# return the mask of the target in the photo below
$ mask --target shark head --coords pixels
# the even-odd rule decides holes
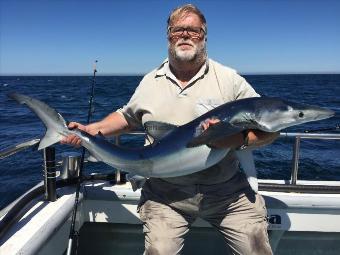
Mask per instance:
[[[287,101],[275,98],[265,98],[258,102],[258,106],[256,112],[256,118],[258,123],[264,131],[275,132],[291,126],[302,124],[308,122],[320,120],[329,118],[334,116],[335,112],[331,110],[315,106]]]

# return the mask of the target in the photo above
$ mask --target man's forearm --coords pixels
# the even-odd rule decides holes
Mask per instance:
[[[129,130],[129,126],[128,123],[124,117],[124,116],[117,112],[113,112],[103,119],[103,120],[89,124],[86,128],[86,131],[91,134],[94,135],[98,134],[99,132],[105,136],[110,136],[119,134],[125,132]]]
[[[271,143],[278,137],[279,133],[270,133],[257,130],[249,130],[247,135],[246,142],[246,147],[249,148],[255,148],[263,146]],[[245,140],[242,133],[237,133],[237,134],[230,136],[220,140],[216,141],[209,145],[213,146],[211,147],[222,148],[238,148],[245,144]]]
[[[265,132],[257,130],[249,130],[248,135],[248,147],[251,148],[261,147],[267,145],[271,143],[279,136],[279,132],[275,132],[273,133],[269,132]]]

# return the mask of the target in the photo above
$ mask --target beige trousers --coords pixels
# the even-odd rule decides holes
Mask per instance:
[[[244,187],[240,190],[232,194],[228,194],[226,184],[210,185],[194,185],[181,187],[158,180],[154,180],[144,185],[142,194],[141,205],[139,208],[140,217],[143,222],[143,230],[145,237],[145,254],[169,255],[176,254],[180,254],[184,245],[185,236],[188,232],[191,225],[197,217],[204,219],[222,234],[226,243],[233,254],[252,255],[260,255],[272,254],[271,248],[269,242],[267,232],[266,210],[263,198],[259,195],[254,193],[249,187]],[[157,195],[157,187],[162,191],[167,190],[171,192],[166,195]]]

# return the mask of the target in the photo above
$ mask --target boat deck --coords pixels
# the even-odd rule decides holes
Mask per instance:
[[[270,242],[276,254],[339,254],[340,248],[340,194],[319,194],[260,191],[264,197],[268,209]],[[114,185],[107,181],[90,181],[83,185],[76,226],[79,233],[79,254],[141,254],[144,246],[144,240],[141,222],[136,210],[139,198],[140,192],[133,192],[129,183],[122,185]],[[27,206],[25,215],[14,225],[2,240],[0,254],[63,254],[66,250],[74,198],[74,187],[65,187],[58,190],[59,199],[53,203],[38,199]],[[184,254],[228,254],[222,238],[209,224],[199,219],[194,224],[187,237]],[[340,187],[340,182],[330,182],[329,185]],[[317,183],[304,181],[304,185],[314,185]],[[279,181],[270,181],[279,185]],[[326,185],[325,181],[317,184]]]
[[[264,196],[268,210],[269,222],[269,234],[272,247],[276,254],[339,254],[340,248],[340,194],[309,194],[274,192],[263,191],[259,192]],[[80,254],[93,254],[96,250],[96,254],[118,254],[142,254],[144,247],[144,237],[136,209],[140,192],[132,192],[129,184],[113,187],[104,185],[100,191],[95,184],[86,186],[86,200],[84,204],[84,209],[89,212],[93,208],[99,207],[98,196],[108,203],[105,207],[109,210],[92,213],[80,229],[80,237],[79,248]],[[207,223],[202,220],[198,219],[188,234],[183,254],[231,254],[225,245],[222,236]],[[299,184],[315,186],[316,182],[299,182]],[[332,182],[327,185],[340,185],[340,182]],[[270,181],[279,184],[283,181]],[[96,245],[87,245],[94,242]],[[266,179],[266,183],[271,182]]]

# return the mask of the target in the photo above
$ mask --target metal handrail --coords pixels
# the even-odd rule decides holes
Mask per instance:
[[[300,148],[300,144],[302,139],[328,140],[340,140],[340,134],[324,133],[302,133],[294,132],[281,132],[278,138],[295,138],[295,142],[293,146],[292,170],[291,173],[291,184],[296,184],[298,175],[299,164]],[[145,131],[133,131],[121,134],[114,137],[115,144],[118,145],[120,144],[120,139],[122,135],[145,135]],[[10,153],[6,153],[2,158],[15,154],[22,150],[14,150]],[[39,142],[39,139],[33,139],[34,143],[33,143],[23,148],[27,148],[36,144]],[[117,171],[116,178],[119,182],[120,176],[120,171]]]
[[[291,182],[292,186],[297,184],[298,174],[299,163],[300,149],[300,144],[302,139],[328,140],[340,140],[340,134],[324,133],[314,133],[284,132],[280,132],[279,137],[280,138],[295,138],[295,142],[293,146],[292,171],[291,169]],[[124,134],[128,135],[145,135],[145,132],[141,131],[135,131],[126,133]],[[122,135],[119,135],[115,137],[115,142],[118,146],[120,143],[120,136]]]
[[[307,133],[287,132],[281,132],[280,134],[280,138],[289,137],[297,137],[297,136],[304,139],[321,139],[330,140],[334,139],[336,140],[340,139],[340,134],[324,133]]]
[[[293,156],[292,163],[291,180],[291,184],[296,185],[297,181],[299,164],[300,149],[300,145],[301,139],[305,139],[326,140],[340,140],[340,134],[320,133],[293,133],[281,132],[279,137],[282,138],[287,138],[285,137],[291,138],[295,138],[295,142],[293,146]]]

